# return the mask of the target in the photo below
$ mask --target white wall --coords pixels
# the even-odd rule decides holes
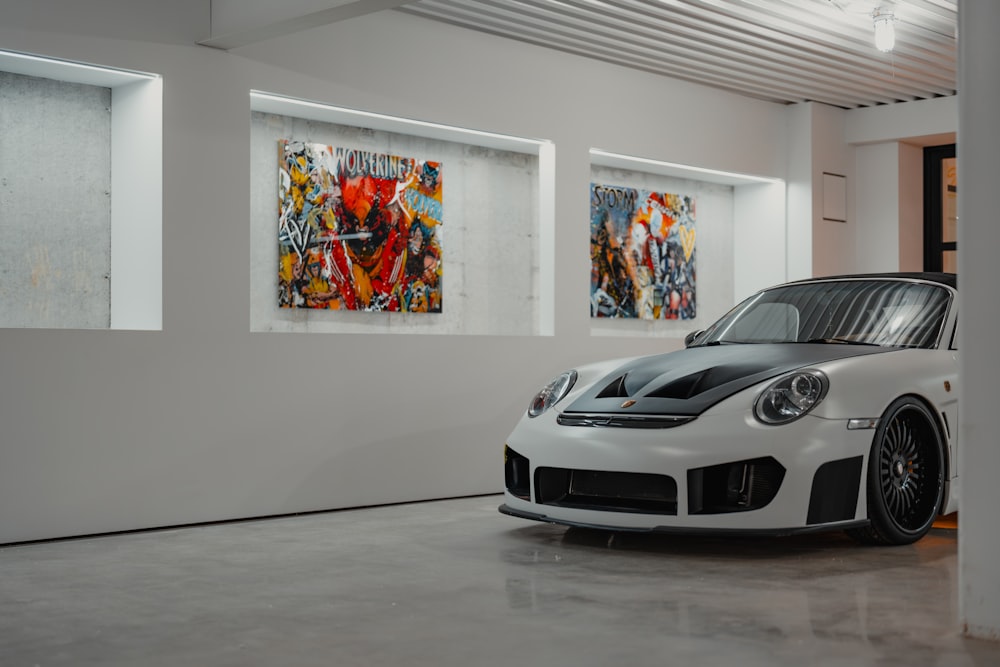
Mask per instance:
[[[923,148],[907,143],[899,143],[898,175],[898,242],[899,248],[898,271],[922,271],[924,266],[923,245],[924,222],[923,189]]]
[[[997,529],[996,494],[996,472],[1000,467],[1000,453],[996,433],[996,379],[1000,371],[1000,362],[993,334],[1000,320],[1000,308],[995,295],[1000,275],[996,254],[1000,243],[1000,227],[996,223],[996,175],[1000,170],[1000,134],[996,130],[997,111],[1000,107],[1000,82],[996,75],[996,63],[1000,61],[1000,45],[995,37],[1000,28],[1000,4],[990,0],[962,0],[958,24],[962,39],[959,44],[960,142],[958,147],[959,207],[958,255],[961,274],[960,332],[962,399],[959,424],[963,448],[959,472],[963,487],[959,534],[960,622],[969,635],[1000,640],[1000,579],[997,575],[997,557],[1000,552],[1000,533]]]
[[[787,275],[790,280],[813,277],[813,232],[815,215],[813,199],[814,176],[812,142],[814,103],[787,106],[785,111],[787,132],[787,219],[786,248],[795,250],[786,253]]]
[[[562,369],[606,354],[625,345],[640,354],[675,346],[678,341],[591,336],[587,302],[590,148],[779,178],[786,176],[785,111],[777,106],[433,23],[391,11],[226,53],[191,45],[208,32],[207,2],[37,0],[34,4],[2,0],[0,47],[163,75],[163,331],[0,330],[0,424],[0,542],[487,492],[500,491],[502,442],[536,388]],[[460,336],[250,333],[250,101],[251,88],[344,106],[555,142],[554,336]],[[287,362],[287,350],[305,337],[344,352],[298,366]]]
[[[741,301],[759,290],[791,279],[787,265],[779,260],[788,256],[788,230],[784,213],[787,196],[787,185],[783,183],[744,185],[734,189],[734,205],[737,210],[749,212],[734,227],[733,247],[740,250],[734,253],[734,275],[738,276],[735,287],[734,302]]]
[[[877,143],[866,143],[855,147],[857,182],[855,200],[857,221],[856,238],[856,270],[860,272],[897,271],[923,271],[923,147],[909,142],[886,141]],[[937,140],[946,143],[954,140],[943,137]]]
[[[841,109],[819,104],[812,104],[814,110],[812,134],[814,198],[813,213],[814,217],[813,246],[813,276],[832,275],[856,272],[855,253],[855,241],[857,233],[857,223],[855,209],[855,190],[857,186],[853,148],[844,142],[844,134],[847,112]],[[844,177],[846,192],[846,222],[825,219],[823,207],[823,173],[835,174]]]
[[[856,272],[854,247],[857,227],[855,204],[856,179],[853,147],[844,142],[847,111],[817,103],[804,103],[787,107],[789,164],[788,179],[788,262],[790,279]],[[846,221],[824,220],[823,201],[823,173],[846,177]]]
[[[859,146],[856,150],[857,164],[856,208],[857,224],[856,266],[860,272],[898,271],[900,249],[899,172],[900,152],[898,142],[889,142]]]
[[[159,330],[162,326],[162,143],[162,79],[155,78],[112,87],[111,256],[111,327],[116,329]]]

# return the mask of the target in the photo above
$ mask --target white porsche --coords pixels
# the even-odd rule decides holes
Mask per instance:
[[[653,356],[591,364],[561,374],[536,394],[505,446],[505,495],[501,513],[558,524],[613,530],[781,534],[840,529],[866,544],[908,544],[926,535],[938,515],[957,511],[957,291],[955,274],[900,273],[817,278],[763,289],[706,329],[687,336],[684,350]]]

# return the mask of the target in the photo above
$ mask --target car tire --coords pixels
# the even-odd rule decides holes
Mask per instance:
[[[867,505],[869,525],[847,531],[850,536],[865,544],[884,545],[905,545],[919,540],[929,531],[940,509],[944,490],[944,463],[943,442],[934,416],[923,403],[913,397],[900,397],[889,406],[880,420],[872,445],[867,468]]]

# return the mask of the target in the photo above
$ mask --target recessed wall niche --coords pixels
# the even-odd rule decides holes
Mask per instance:
[[[454,335],[548,335],[552,331],[551,221],[551,145],[547,142],[478,132],[334,107],[257,92],[251,96],[251,331],[265,332],[449,334]],[[367,311],[279,307],[279,142],[287,140],[384,155],[415,157],[440,164],[442,187],[442,221],[438,228],[441,250],[443,307],[440,313]]]
[[[643,319],[636,317],[590,317],[590,333],[594,336],[630,336],[680,338],[694,330],[704,328],[731,308],[735,302],[758,288],[783,281],[785,274],[785,183],[779,179],[732,173],[591,149],[591,183],[617,190],[683,198],[692,209],[686,223],[684,243],[689,243],[693,268],[682,281],[692,283],[693,306],[674,319]],[[642,239],[619,237],[611,242],[629,253],[634,246],[645,246],[645,233]],[[664,274],[670,273],[661,243],[660,263]],[[667,305],[659,302],[663,295],[656,291],[654,301],[665,310]],[[646,203],[637,201],[637,209],[642,209]],[[639,228],[649,225],[640,221]],[[628,287],[635,294],[635,285]],[[632,264],[642,261],[636,257]]]
[[[0,327],[22,328],[117,329],[161,329],[162,321],[161,225],[162,87],[159,76],[0,50],[0,264],[5,268],[0,290]]]

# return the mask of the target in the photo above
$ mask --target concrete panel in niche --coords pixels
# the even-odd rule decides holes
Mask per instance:
[[[110,327],[111,191],[111,89],[0,72],[0,327],[105,328]]]
[[[386,333],[533,335],[539,332],[539,158],[534,155],[254,111],[252,118],[251,151],[251,331],[289,332]],[[444,176],[442,233],[444,309],[441,314],[413,313],[377,313],[277,308],[278,140],[285,138],[441,161]]]

